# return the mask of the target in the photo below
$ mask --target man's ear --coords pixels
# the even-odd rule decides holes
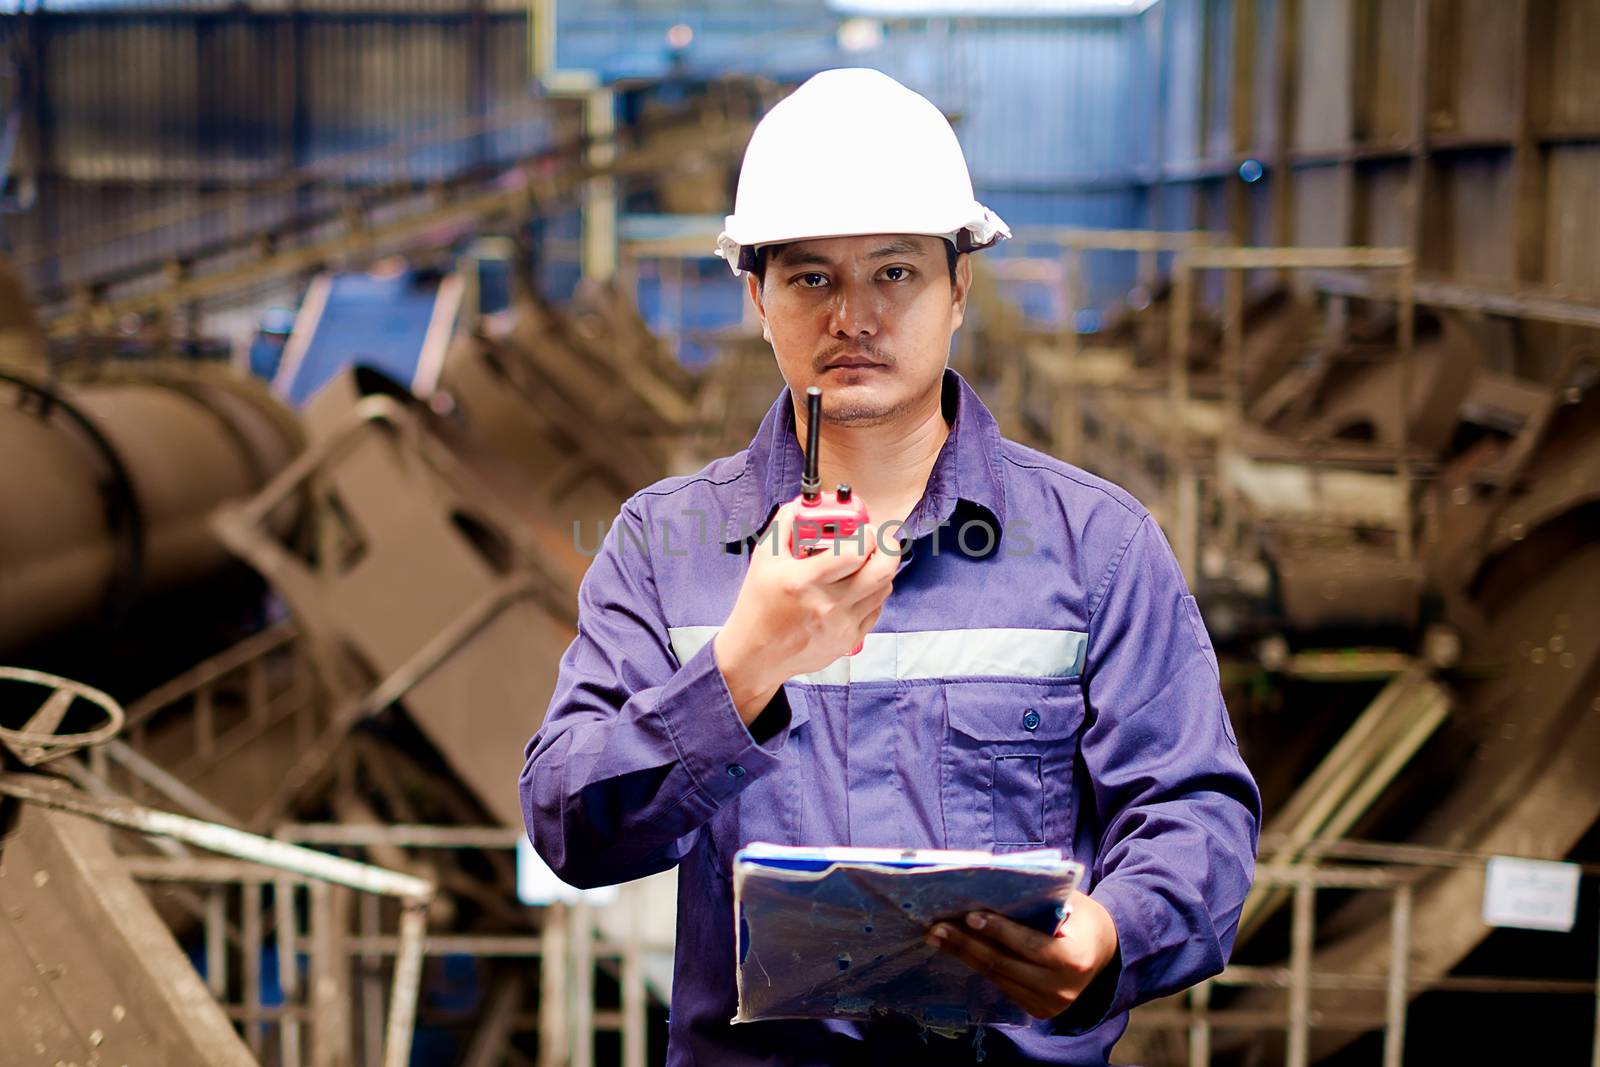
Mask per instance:
[[[971,286],[972,276],[971,257],[970,253],[962,253],[957,257],[954,283],[952,289],[953,312],[951,329],[952,333],[962,325]]]
[[[772,340],[770,328],[765,314],[762,296],[762,280],[753,272],[746,272],[747,286],[750,298],[760,320],[763,338],[770,344]]]

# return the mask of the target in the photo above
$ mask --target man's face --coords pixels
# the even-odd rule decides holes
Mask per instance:
[[[750,292],[762,319],[764,337],[772,344],[785,382],[797,396],[814,384],[824,391],[827,422],[863,426],[891,421],[937,387],[948,359],[951,335],[962,323],[970,278],[968,256],[960,256],[953,286],[942,239],[919,235],[874,235],[793,242],[769,256],[763,281],[749,275]]]

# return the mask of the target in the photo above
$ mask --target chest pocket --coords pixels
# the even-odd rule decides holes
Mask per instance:
[[[785,686],[791,713],[790,728],[778,762],[740,793],[735,805],[735,818],[729,830],[735,831],[736,840],[726,843],[728,855],[753,841],[790,845],[801,843],[803,798],[807,795],[807,777],[812,764],[813,741],[808,723],[811,717],[810,704],[807,694],[793,686]]]
[[[941,796],[948,847],[1003,851],[1048,846],[1070,849],[1073,829],[1072,794],[1074,766],[1084,714],[1082,688],[1077,678],[1034,681],[970,681],[945,685],[946,732],[941,771]]]

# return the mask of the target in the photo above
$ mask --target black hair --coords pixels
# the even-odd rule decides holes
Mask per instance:
[[[753,264],[750,269],[758,281],[758,287],[764,288],[765,275],[769,256],[781,252],[791,242],[763,246],[755,251]],[[957,283],[956,268],[959,253],[955,244],[946,238],[942,243],[945,249],[949,276],[952,287]]]

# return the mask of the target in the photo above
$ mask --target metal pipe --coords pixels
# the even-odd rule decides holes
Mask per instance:
[[[434,935],[425,938],[423,945],[425,954],[438,956],[503,957],[535,957],[540,955],[546,945],[539,935]],[[345,938],[349,953],[374,957],[399,955],[407,948],[401,938],[379,934],[363,934]]]
[[[81,815],[138,832],[173,838],[208,850],[264,864],[321,881],[425,903],[433,897],[437,888],[426,880],[269,839],[228,827],[135,805],[107,803],[53,788],[51,780],[31,775],[13,774],[0,779],[0,793],[51,808]]]
[[[318,823],[314,824],[287,824],[274,831],[274,837],[279,840],[302,844],[367,846],[384,845],[418,848],[458,848],[478,850],[514,850],[525,831],[520,828],[502,827],[463,827],[428,825],[399,825]]]
[[[62,387],[25,374],[0,373],[0,497],[14,504],[0,511],[0,650],[18,647],[94,619],[116,624],[139,599],[212,576],[232,563],[232,557],[207,527],[207,516],[219,503],[253,493],[302,446],[297,421],[259,385],[209,368],[150,366],[132,372],[121,370]]]

